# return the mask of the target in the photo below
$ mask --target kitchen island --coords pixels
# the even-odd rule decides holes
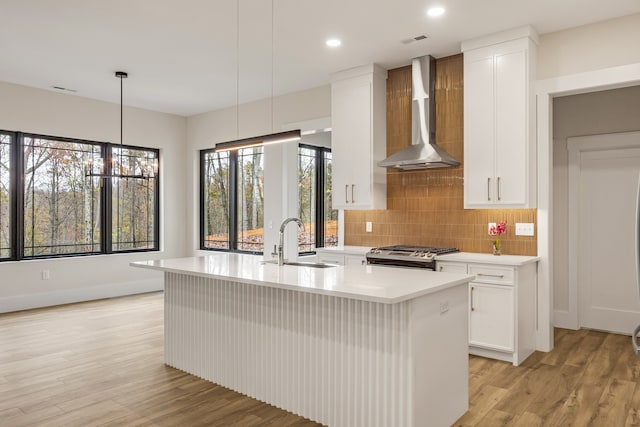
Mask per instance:
[[[131,266],[163,271],[165,280],[165,363],[171,366],[289,411],[330,426],[448,426],[464,414],[468,406],[467,283],[474,277],[463,274],[363,265],[334,266],[327,268],[269,264],[252,255],[220,254],[211,256],[137,262]]]

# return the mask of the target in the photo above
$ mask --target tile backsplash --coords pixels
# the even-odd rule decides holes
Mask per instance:
[[[501,236],[503,254],[537,255],[537,237],[515,236],[515,222],[536,223],[536,209],[464,210],[463,205],[463,68],[462,54],[436,60],[436,142],[461,163],[460,167],[443,169],[404,171],[388,170],[387,175],[387,210],[345,211],[345,245],[376,246],[399,244],[456,247],[465,252],[491,253],[492,247],[486,224],[490,222],[507,221],[507,233]],[[403,67],[389,71],[387,83],[387,155],[391,154],[411,144],[411,67]],[[373,223],[372,233],[365,232],[365,224],[368,220]]]

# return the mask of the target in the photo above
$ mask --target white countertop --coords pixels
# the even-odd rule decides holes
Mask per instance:
[[[491,264],[509,266],[519,266],[540,261],[540,257],[534,256],[501,255],[499,257],[492,254],[459,252],[450,254],[442,255],[436,257],[436,261],[456,262],[475,263]]]
[[[261,257],[252,255],[223,253],[207,256],[131,262],[130,266],[203,277],[229,280],[261,286],[265,286],[383,303],[397,303],[442,290],[471,281],[475,277],[464,274],[436,272],[428,270],[369,265],[353,265],[319,268],[269,264],[264,264]]]

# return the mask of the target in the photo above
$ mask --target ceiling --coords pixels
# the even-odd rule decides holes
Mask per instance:
[[[457,53],[462,40],[531,23],[541,34],[640,12],[640,0],[280,0],[255,0],[0,0],[0,81],[52,90],[56,86],[76,90],[75,95],[112,102],[119,102],[119,81],[113,74],[118,70],[129,72],[129,78],[124,81],[124,104],[136,107],[187,116],[255,100],[328,84],[331,73],[374,61],[388,69],[408,64],[412,57],[428,54],[439,57]],[[426,17],[427,7],[443,5],[447,12],[439,18]],[[340,48],[328,48],[324,42],[328,37],[339,37],[343,42]],[[409,43],[404,41],[423,34],[429,38]]]

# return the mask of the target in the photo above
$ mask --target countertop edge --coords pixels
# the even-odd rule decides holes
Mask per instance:
[[[264,280],[255,280],[239,277],[230,276],[169,267],[145,264],[148,261],[133,261],[128,264],[132,267],[165,272],[189,275],[198,277],[225,280],[254,285],[308,293],[338,297],[385,304],[395,304],[410,300],[461,285],[467,284],[476,277],[472,275],[453,273],[437,273],[440,274],[447,274],[459,277],[448,282],[415,291],[401,296],[384,298],[345,291],[336,291],[275,282]],[[342,266],[337,266],[334,268],[345,268]]]
[[[473,253],[460,252],[436,256],[436,261],[441,261],[467,263],[478,263],[511,266],[522,266],[540,261],[540,257],[539,256],[505,255],[495,256],[491,254]]]

